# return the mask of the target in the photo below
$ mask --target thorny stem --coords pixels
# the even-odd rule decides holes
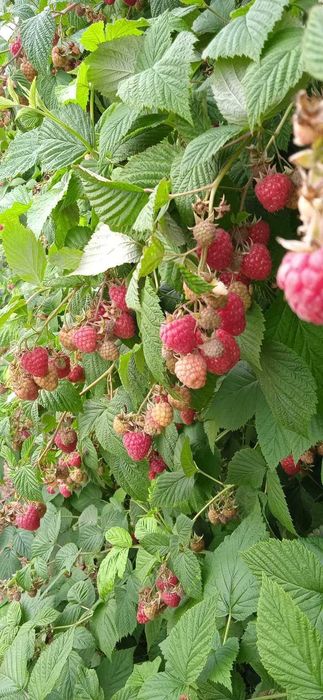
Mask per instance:
[[[230,484],[227,486],[219,492],[206,503],[203,507],[194,517],[192,521],[194,524],[196,521],[205,510],[214,502],[218,499],[222,497],[225,492],[234,488],[234,485]]]
[[[290,114],[290,113],[294,107],[294,103],[291,103],[287,108],[283,116],[271,137],[268,142],[264,150],[265,154],[269,148],[275,141],[276,138],[279,134],[281,130],[288,118]]]
[[[102,379],[106,377],[113,371],[115,367],[115,363],[111,363],[113,364],[102,374],[97,378],[89,385],[83,388],[79,395],[82,396],[89,390],[98,384]]]

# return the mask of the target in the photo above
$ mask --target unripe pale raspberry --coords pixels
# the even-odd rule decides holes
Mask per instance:
[[[180,604],[182,597],[179,592],[173,591],[163,591],[161,594],[161,599],[168,607],[175,608]]]
[[[238,295],[232,292],[229,292],[226,304],[224,308],[220,308],[217,313],[221,320],[219,327],[232,335],[239,336],[245,329],[246,325],[245,310],[243,302]]]
[[[70,467],[80,467],[82,462],[81,455],[78,453],[80,452],[72,452],[67,458],[67,465]]]
[[[290,196],[292,192],[293,186],[291,179],[286,174],[280,173],[273,173],[266,176],[255,185],[255,193],[257,198],[264,208],[271,213],[276,212],[286,207]]]
[[[32,378],[27,376],[23,375],[19,381],[13,385],[13,389],[17,397],[25,401],[34,401],[38,398],[39,389]]]
[[[114,417],[113,424],[113,428],[116,434],[119,435],[123,435],[127,432],[128,432],[129,428],[127,419],[125,418],[121,415],[117,415]]]
[[[172,407],[178,410],[183,410],[190,407],[191,403],[191,392],[187,387],[175,386],[174,389],[175,397],[168,393],[168,401]]]
[[[212,270],[223,270],[229,267],[231,263],[233,254],[233,246],[230,234],[221,228],[217,228],[217,230],[213,241],[209,247],[208,246],[206,262]],[[200,255],[199,250],[198,253]]]
[[[160,424],[156,422],[152,415],[152,407],[149,407],[146,412],[145,417],[144,426],[144,430],[148,435],[153,436],[160,434],[162,430],[162,428]]]
[[[130,313],[126,312],[122,312],[120,316],[116,319],[113,328],[113,332],[115,336],[121,339],[128,339],[133,337],[136,333],[136,325],[135,321],[133,317]]]
[[[20,359],[20,363],[23,369],[28,372],[34,376],[39,377],[44,377],[48,374],[49,357],[48,353],[46,349],[42,347],[35,347],[33,350],[24,352]]]
[[[196,224],[192,230],[193,237],[194,237],[198,244],[201,248],[209,246],[213,241],[217,232],[218,228],[211,222],[207,220],[203,220]]]
[[[207,367],[205,359],[198,353],[193,353],[181,357],[176,363],[175,368],[175,373],[178,379],[187,387],[193,389],[199,389],[205,385],[207,376]]]
[[[73,338],[74,343],[77,349],[82,352],[87,353],[91,353],[95,351],[97,346],[97,333],[96,329],[90,326],[85,325],[74,331]]]
[[[270,238],[270,228],[268,223],[260,218],[260,220],[252,224],[248,227],[248,231],[249,237],[253,243],[260,243],[267,246]]]
[[[60,352],[55,355],[55,356],[53,360],[54,365],[58,378],[64,378],[68,376],[70,372],[71,367],[70,366],[70,358],[65,354],[61,352]]]
[[[29,504],[27,508],[24,513],[16,516],[15,520],[15,524],[20,528],[31,531],[35,531],[39,528],[40,524],[41,515],[39,510],[35,504]]]
[[[211,306],[207,305],[206,307],[203,307],[197,316],[197,319],[199,327],[204,330],[213,330],[219,326],[220,322],[219,316],[216,309]]]
[[[70,453],[74,452],[77,444],[77,433],[71,428],[62,428],[56,435],[54,441],[57,447],[63,451],[63,452]]]
[[[281,466],[285,473],[289,476],[293,476],[300,472],[302,468],[302,464],[299,460],[296,464],[291,454],[280,461]]]
[[[169,403],[161,402],[152,407],[151,411],[151,415],[153,419],[158,425],[162,427],[166,427],[172,423],[173,417],[173,408]]]
[[[232,292],[238,296],[239,296],[243,303],[246,312],[251,306],[252,302],[252,298],[248,288],[244,283],[237,281],[230,283],[229,292]]]
[[[160,329],[160,337],[164,345],[170,350],[184,354],[191,353],[197,346],[201,340],[200,334],[197,325],[196,320],[190,315],[188,314],[182,317],[163,324]]]
[[[126,302],[127,288],[125,284],[119,285],[113,284],[109,286],[109,295],[112,302],[115,307],[123,311],[127,311],[128,309]]]
[[[57,388],[58,384],[58,378],[56,370],[52,362],[49,362],[49,369],[47,375],[44,377],[35,377],[34,380],[37,385],[41,388],[48,391],[53,391]]]
[[[59,487],[59,490],[60,494],[64,496],[64,498],[68,498],[72,495],[72,491],[68,488],[66,484],[62,483],[60,483],[58,489]]]
[[[21,62],[20,68],[22,72],[26,78],[29,82],[32,82],[37,75],[37,71],[31,63],[25,59]]]
[[[182,409],[180,412],[181,421],[186,425],[191,425],[194,421],[196,416],[196,412],[194,409],[190,408],[185,408],[187,409]]]
[[[59,339],[62,345],[67,349],[71,351],[75,351],[77,349],[73,339],[74,334],[75,330],[74,328],[69,329],[63,326],[59,333]]]
[[[82,381],[84,381],[85,377],[85,375],[84,368],[80,365],[75,365],[75,366],[71,368],[71,370],[68,375],[67,378],[70,382],[75,383]]]
[[[111,340],[104,340],[102,344],[100,345],[98,349],[98,353],[104,360],[109,361],[113,361],[119,358],[119,351],[117,347],[113,341]]]
[[[234,337],[222,329],[217,329],[210,340],[202,346],[201,352],[202,352],[209,372],[219,375],[225,374],[236,365],[240,358],[240,349]]]
[[[175,369],[176,359],[177,359],[172,350],[170,350],[163,345],[162,348],[162,356],[165,361],[166,366],[169,372],[173,374],[174,374]]]
[[[284,291],[287,302],[300,319],[318,325],[323,325],[323,248],[320,248],[312,253],[290,252],[285,255],[279,268],[277,275],[277,284]]]
[[[130,432],[129,430],[123,437],[123,443],[126,450],[129,456],[135,461],[140,461],[144,459],[148,454],[152,445],[152,441],[150,436],[143,432],[136,431]]]
[[[272,262],[270,254],[266,246],[259,243],[254,243],[251,247],[248,253],[246,253],[243,257],[241,265],[241,272],[251,279],[254,280],[264,280],[270,275],[272,267]]]

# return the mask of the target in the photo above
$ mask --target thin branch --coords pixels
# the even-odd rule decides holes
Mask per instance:
[[[71,11],[78,5],[79,5],[79,2],[74,2],[70,4],[65,8],[61,11],[53,12],[52,15],[53,18],[64,15]]]
[[[89,390],[95,386],[103,379],[109,375],[114,369],[115,367],[115,363],[113,363],[104,373],[97,378],[89,385],[83,388],[79,395],[82,396]]]
[[[55,431],[47,443],[44,449],[41,453],[37,460],[39,464],[50,449],[54,442],[56,436],[67,414],[66,410],[61,416],[59,420],[56,428]]]

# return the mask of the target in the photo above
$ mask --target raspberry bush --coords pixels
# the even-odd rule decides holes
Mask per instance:
[[[0,63],[1,158],[0,163],[0,585],[0,697],[17,700],[245,700],[268,697],[289,700],[323,700],[323,632],[322,621],[323,293],[322,80],[323,7],[314,0],[104,0],[98,3],[18,1],[2,3]]]

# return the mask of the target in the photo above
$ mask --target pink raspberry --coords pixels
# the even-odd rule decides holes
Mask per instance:
[[[257,198],[264,208],[271,213],[277,212],[286,206],[293,190],[293,185],[290,178],[286,174],[280,173],[275,173],[273,174],[269,174],[257,183],[255,187],[255,193]]]
[[[310,253],[297,252],[290,252],[285,255],[278,270],[277,277],[277,284],[284,291],[287,302],[300,319],[318,325],[323,325],[323,248]]]
[[[64,498],[68,498],[72,495],[72,491],[68,488],[66,484],[62,483],[60,483],[59,486],[59,490],[60,494],[64,496]]]
[[[126,311],[128,310],[128,305],[127,307],[126,300],[127,288],[125,284],[119,285],[112,284],[109,288],[109,295],[112,302],[115,307],[121,310]]]
[[[168,349],[184,354],[191,353],[201,341],[200,333],[197,327],[196,320],[189,314],[162,324],[160,331],[160,337],[163,343]]]
[[[56,493],[56,489],[55,486],[48,485],[47,488],[47,492],[52,495]]]
[[[10,53],[15,57],[18,55],[22,48],[22,44],[20,36],[16,38],[9,46]]]
[[[91,353],[95,351],[97,346],[97,333],[96,329],[91,326],[85,325],[76,330],[73,335],[73,341],[77,349],[82,352],[87,353]]]
[[[71,428],[64,428],[58,432],[55,437],[54,441],[57,447],[66,453],[70,453],[74,452],[77,444],[77,433]]]
[[[113,328],[113,332],[116,337],[123,339],[128,339],[133,337],[136,333],[136,324],[134,319],[131,314],[126,312],[122,312],[120,316],[115,321]]]
[[[246,325],[245,312],[245,308],[242,299],[236,294],[230,291],[227,297],[227,302],[224,308],[220,308],[217,313],[221,320],[220,328],[224,330],[232,335],[237,336],[241,334],[245,329]]]
[[[135,5],[136,5],[137,0],[123,0],[126,5],[130,7],[134,6]]]
[[[31,531],[39,529],[41,516],[39,511],[37,507],[33,504],[29,504],[26,510],[23,514],[17,515],[15,519],[15,524],[20,528]]]
[[[138,605],[137,614],[137,622],[140,624],[144,624],[148,622],[149,622],[149,618],[147,616],[144,611],[145,604],[144,601],[140,601]]]
[[[270,254],[266,246],[260,243],[253,243],[248,253],[243,256],[241,267],[241,272],[251,279],[254,280],[264,280],[270,275],[272,267],[272,262]]]
[[[268,223],[260,218],[260,220],[252,224],[248,228],[248,232],[249,236],[253,243],[260,243],[267,246],[270,238],[270,228]]]
[[[180,604],[182,598],[180,594],[178,592],[174,591],[163,591],[161,594],[161,599],[168,607],[175,608]]]
[[[296,464],[291,454],[280,461],[281,466],[285,473],[289,476],[293,476],[300,472],[302,468],[302,464],[299,460]]]
[[[70,382],[75,383],[82,381],[84,381],[85,377],[85,375],[84,368],[80,365],[75,365],[75,366],[71,368],[71,370],[68,375],[67,378]]]
[[[152,440],[150,436],[143,432],[136,431],[130,432],[131,431],[124,433],[123,439],[123,443],[126,450],[129,456],[135,461],[140,461],[144,459],[148,454],[152,444]]]
[[[205,385],[207,376],[207,365],[205,360],[200,353],[196,353],[188,354],[181,357],[175,364],[175,373],[178,379],[187,387],[193,389],[199,389]]]
[[[233,246],[230,234],[222,228],[218,228],[215,234],[214,239],[207,251],[207,263],[212,270],[223,270],[229,267],[231,263],[233,254]],[[198,249],[198,255],[201,256],[201,251]]]
[[[79,452],[72,452],[68,458],[67,459],[67,466],[70,467],[80,467],[82,463],[81,454],[80,456]]]
[[[196,412],[194,409],[190,408],[185,408],[180,411],[180,413],[181,421],[186,425],[191,425],[194,421],[196,416]]]
[[[58,378],[64,378],[68,376],[70,372],[71,367],[70,366],[70,358],[66,355],[63,353],[59,353],[55,356],[54,361],[54,365]]]
[[[149,457],[148,456],[149,470],[149,477],[151,480],[155,478],[156,474],[157,474],[161,473],[167,469],[167,466],[163,459],[157,451],[153,451]]]
[[[222,329],[218,329],[209,341],[202,346],[202,352],[209,372],[219,375],[225,374],[236,365],[240,358],[240,349],[234,337]]]
[[[33,350],[24,352],[20,359],[20,363],[24,370],[37,377],[44,377],[48,374],[49,366],[49,357],[48,353],[46,349],[42,347],[35,347]]]

